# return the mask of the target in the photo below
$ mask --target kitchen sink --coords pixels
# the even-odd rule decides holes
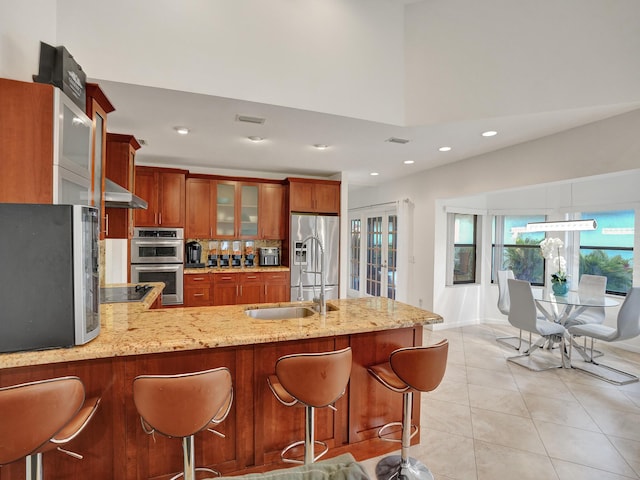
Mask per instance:
[[[311,308],[298,306],[289,306],[287,307],[273,307],[250,309],[245,310],[245,314],[253,318],[267,320],[275,320],[292,319],[308,317],[317,313]]]

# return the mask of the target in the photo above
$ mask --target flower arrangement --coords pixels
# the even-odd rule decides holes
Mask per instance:
[[[556,269],[556,273],[551,275],[551,279],[552,283],[567,283],[566,265],[566,261],[564,257],[560,255],[560,250],[564,245],[563,240],[553,237],[551,238],[547,238],[540,243],[540,247],[544,258],[548,260]]]

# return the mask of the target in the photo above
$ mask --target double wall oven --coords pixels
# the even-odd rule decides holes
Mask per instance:
[[[137,227],[134,231],[134,235],[131,241],[131,279],[132,283],[164,282],[165,286],[162,296],[162,305],[178,305],[183,304],[184,242],[183,228],[171,228]]]

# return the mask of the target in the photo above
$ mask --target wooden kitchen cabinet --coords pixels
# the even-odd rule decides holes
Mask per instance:
[[[203,274],[184,274],[184,307],[207,306],[213,305],[213,291],[213,275],[206,272],[201,273]]]
[[[99,210],[100,218],[100,238],[104,239],[106,235],[106,221],[104,201],[104,186],[106,159],[107,121],[107,114],[113,112],[115,109],[97,83],[86,83],[86,113],[93,122],[92,151],[92,174],[91,205],[95,206]]]
[[[186,178],[186,201],[185,238],[192,239],[205,239],[214,238],[214,233],[216,226],[215,208],[216,192],[216,182],[212,180],[200,178]]]
[[[288,178],[289,186],[289,211],[293,212],[335,214],[340,214],[340,182],[336,181],[295,178]]]
[[[233,239],[253,239],[258,238],[258,224],[259,206],[258,201],[260,184],[221,180],[216,182],[215,210],[216,238]]]
[[[285,209],[285,185],[265,183],[259,185],[259,213],[258,222],[260,239],[272,239],[279,240],[285,238],[285,220],[287,216]]]
[[[106,138],[106,154],[105,177],[130,191],[134,190],[134,175],[135,155],[140,145],[132,135],[123,134],[107,133]],[[112,208],[105,208],[105,238],[112,238],[127,239],[132,237],[133,217],[133,210],[126,208]]]
[[[149,167],[136,167],[135,194],[148,202],[148,210],[137,209],[135,213],[135,226],[152,227],[156,226],[171,227],[185,227],[185,184],[187,171],[175,169],[168,169]]]
[[[283,271],[281,272],[262,272],[262,279],[264,287],[262,301],[264,303],[290,302],[290,273]]]
[[[213,277],[213,306],[226,305],[235,305],[237,302],[238,287],[237,280],[237,273],[217,273],[212,275]]]

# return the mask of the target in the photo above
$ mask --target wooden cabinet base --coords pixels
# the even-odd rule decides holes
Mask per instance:
[[[265,377],[273,372],[276,359],[290,353],[327,351],[351,346],[353,350],[353,365],[348,391],[336,404],[337,412],[327,409],[318,409],[316,413],[316,438],[326,441],[330,446],[329,457],[350,451],[359,461],[383,454],[398,448],[397,444],[381,441],[375,436],[378,426],[391,421],[400,421],[402,413],[402,395],[391,393],[367,374],[366,366],[386,360],[390,352],[396,348],[421,344],[422,326],[371,333],[265,344],[148,355],[143,355],[0,370],[0,386],[67,375],[78,375],[84,383],[88,396],[101,395],[103,400],[95,416],[82,434],[69,445],[69,449],[84,454],[84,460],[77,460],[54,450],[43,455],[46,479],[89,478],[96,480],[127,479],[165,479],[182,469],[181,439],[166,438],[159,434],[153,437],[143,432],[132,398],[132,381],[139,374],[174,374],[227,366],[233,375],[234,403],[228,418],[217,428],[226,439],[205,431],[196,435],[196,465],[213,468],[227,475],[263,471],[284,467],[279,458],[279,451],[293,441],[302,439],[304,435],[304,409],[284,407],[272,396]],[[24,460],[0,468],[0,480],[24,479]],[[415,395],[413,412],[414,423],[419,424],[419,395]]]

